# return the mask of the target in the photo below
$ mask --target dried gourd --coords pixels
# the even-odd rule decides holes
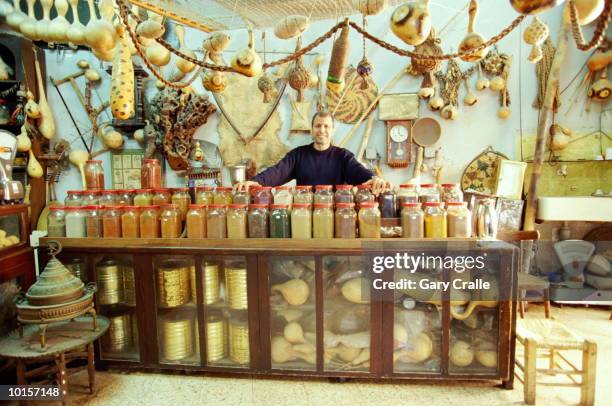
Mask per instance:
[[[158,21],[149,19],[140,23],[136,28],[136,33],[138,36],[150,39],[157,39],[163,36],[165,32],[165,26]]]
[[[68,29],[67,34],[67,39],[71,44],[76,45],[80,45],[85,44],[86,40],[85,35],[85,26],[80,22],[78,12],[78,0],[69,0],[70,7],[72,11],[73,21]]]
[[[55,135],[56,127],[52,112],[46,98],[44,83],[42,79],[40,64],[37,57],[35,59],[35,67],[39,92],[39,100],[38,105],[40,109],[40,118],[38,124],[38,129],[45,139],[52,139]]]
[[[222,32],[213,32],[209,37],[204,40],[202,45],[204,49],[211,53],[214,52],[216,53],[221,52],[226,49],[230,42],[230,36]]]
[[[119,48],[113,63],[111,81],[111,110],[114,118],[125,120],[134,115],[134,70],[129,47],[128,39],[123,26],[118,26]]]
[[[38,162],[31,149],[29,151],[29,157],[27,167],[27,171],[28,175],[32,178],[40,178],[42,177],[44,172],[42,167],[39,162]]]
[[[301,15],[289,15],[281,20],[275,25],[274,29],[274,33],[278,38],[283,39],[288,39],[296,37],[300,35],[307,29],[309,25],[309,18]]]
[[[475,23],[478,12],[478,4],[476,0],[471,0],[468,11],[469,15],[468,32],[459,45],[459,52],[465,53],[479,47],[486,42],[485,38],[481,35],[475,32]],[[488,50],[486,47],[469,54],[460,56],[460,59],[467,62],[475,62],[480,60],[486,56]]]
[[[431,16],[429,10],[429,0],[420,0],[418,1],[409,1],[404,4],[399,6],[392,14],[391,19],[391,28],[394,34],[403,41],[410,45],[416,46],[424,42],[429,35],[432,27]]]
[[[170,51],[157,42],[153,42],[151,45],[146,48],[145,54],[147,59],[154,65],[159,66],[163,66],[167,65],[170,61],[171,55]]]
[[[344,26],[342,29],[340,34],[334,43],[330,60],[326,85],[331,91],[341,92],[345,85],[344,80],[350,52],[349,31],[348,26]]]
[[[388,0],[352,0],[353,7],[366,16],[379,14],[381,12],[388,6]]]
[[[547,25],[541,21],[538,17],[534,17],[532,21],[523,34],[523,40],[529,45],[533,46],[528,58],[533,63],[537,63],[543,58],[543,52],[540,45],[545,41],[549,34],[549,29]]]
[[[176,25],[175,29],[175,33],[178,39],[180,46],[179,51],[184,54],[192,58],[196,58],[195,53],[186,46],[185,39],[185,31],[184,27],[180,25]],[[193,71],[197,67],[194,63],[179,57],[176,61],[176,65],[179,70],[184,73],[188,73]]]
[[[31,148],[31,141],[27,133],[26,127],[25,124],[21,126],[21,130],[20,134],[16,137],[17,143],[17,150],[20,152],[26,152],[30,150]]]
[[[279,291],[285,300],[291,305],[295,306],[299,306],[303,304],[307,301],[310,290],[308,284],[304,281],[300,279],[295,278],[288,281],[282,284],[272,286],[271,291]]]
[[[62,43],[67,42],[67,34],[70,27],[70,23],[68,21],[65,17],[69,7],[67,0],[55,0],[55,6],[57,14],[56,18],[53,19],[49,25],[48,30],[48,39],[53,42]]]
[[[601,14],[604,9],[606,0],[573,0],[576,7],[577,15],[577,20],[579,25],[586,25],[594,21]],[[569,22],[572,19],[568,8],[564,8],[564,19]]]
[[[468,366],[473,362],[474,358],[474,352],[472,347],[469,343],[460,340],[455,342],[451,348],[450,355],[450,360],[453,365],[459,367],[464,367]]]
[[[262,70],[263,65],[261,59],[254,49],[254,35],[252,30],[249,30],[249,42],[248,47],[236,53],[232,59],[231,66],[237,72],[249,77],[256,77]]]
[[[558,5],[564,2],[566,0],[510,0],[510,3],[515,10],[521,14],[535,15]]]

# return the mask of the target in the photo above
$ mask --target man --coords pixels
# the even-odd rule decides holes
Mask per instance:
[[[349,184],[356,185],[364,183],[372,184],[372,192],[376,195],[392,186],[383,179],[373,175],[373,173],[358,162],[353,153],[343,148],[331,145],[334,131],[334,124],[332,114],[326,111],[319,111],[312,117],[312,129],[313,143],[293,149],[280,161],[275,165],[256,175],[248,181],[239,183],[234,187],[238,190],[247,190],[251,187],[264,186],[279,186],[296,178],[297,185],[328,185]]]

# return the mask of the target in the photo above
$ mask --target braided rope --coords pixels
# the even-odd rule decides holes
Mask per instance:
[[[575,4],[575,0],[569,0],[569,9],[571,22],[572,34],[576,43],[577,48],[583,51],[586,51],[599,46],[604,38],[612,13],[612,1],[606,0],[605,3],[604,9],[598,19],[598,23],[593,37],[590,42],[586,43],[581,29],[577,20],[577,9]]]

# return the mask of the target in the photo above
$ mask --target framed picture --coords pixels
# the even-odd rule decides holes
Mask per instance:
[[[495,187],[495,195],[509,199],[516,199],[520,200],[522,196],[522,192],[525,173],[528,164],[524,162],[506,160],[502,159],[499,163]]]
[[[123,150],[117,153],[112,153],[111,165],[112,169],[112,185],[113,189],[136,189],[141,188],[141,168],[144,155],[144,150],[140,149],[136,149],[132,150]]]
[[[419,114],[419,99],[417,93],[407,93],[403,94],[389,94],[382,96],[379,102],[379,120],[383,121],[394,120],[413,120],[418,118]]]

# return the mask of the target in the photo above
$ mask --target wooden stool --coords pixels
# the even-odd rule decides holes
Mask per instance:
[[[551,317],[550,310],[550,284],[548,281],[520,271],[518,274],[518,291],[519,295],[518,299],[519,303],[519,311],[521,318],[524,318],[525,310],[525,304],[527,301],[521,299],[525,296],[524,295],[527,290],[537,290],[543,292],[543,296],[545,315],[546,319]]]
[[[550,386],[581,387],[580,405],[592,406],[595,400],[596,366],[597,344],[576,335],[561,323],[548,319],[517,320],[516,335],[517,341],[524,346],[524,364],[517,358],[515,362],[518,368],[515,374],[524,385],[524,399],[526,404],[535,405],[536,393],[536,383],[543,385]],[[552,375],[566,375],[573,383],[537,382],[537,372],[542,372]],[[582,367],[580,370],[559,352],[568,350],[575,350],[582,351]],[[537,368],[536,363],[539,349],[545,350],[545,355],[549,360],[549,368]],[[562,360],[569,369],[563,367],[558,360]],[[576,380],[575,375],[582,377],[580,382]],[[519,374],[518,370],[522,371],[522,378]]]

